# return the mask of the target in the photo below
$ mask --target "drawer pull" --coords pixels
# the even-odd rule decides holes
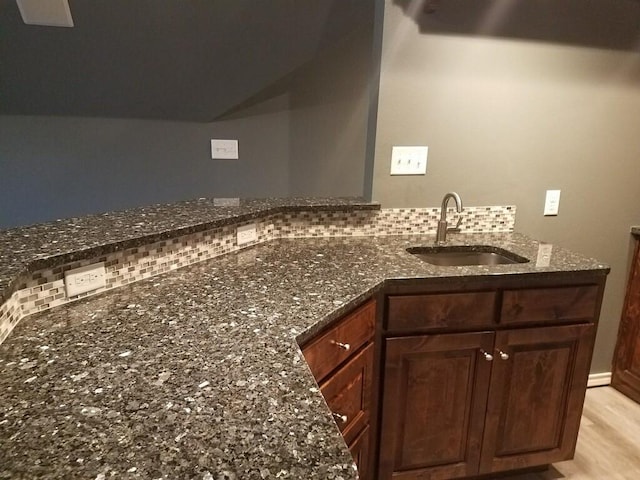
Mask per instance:
[[[506,361],[507,360],[510,358],[508,353],[501,351],[503,350],[498,350],[498,352],[500,356],[501,359]]]
[[[348,421],[348,417],[346,415],[342,415],[337,413],[332,413],[333,418],[337,421],[342,422],[340,423],[345,423]]]
[[[345,350],[345,351],[349,351],[351,347],[349,343],[343,343],[334,341],[333,343],[339,347]]]
[[[480,350],[480,351],[483,355],[486,361],[493,361],[493,355],[492,355],[487,352],[483,350]]]

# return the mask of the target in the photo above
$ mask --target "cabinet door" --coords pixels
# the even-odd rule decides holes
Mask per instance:
[[[488,401],[480,473],[488,473],[548,464],[573,457],[585,394],[595,327],[590,324],[503,331],[496,334],[493,368]]]
[[[491,365],[480,351],[492,351],[494,334],[490,332],[432,335],[386,339],[383,396],[378,479],[448,479],[474,474],[478,470],[481,442]]]
[[[640,404],[640,240],[637,240],[635,250],[634,261],[629,279],[625,301],[622,314],[614,360],[612,386],[624,393]]]

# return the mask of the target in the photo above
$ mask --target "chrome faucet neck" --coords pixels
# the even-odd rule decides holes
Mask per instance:
[[[449,200],[453,198],[455,202],[457,212],[460,213],[463,211],[462,201],[459,195],[455,192],[449,192],[444,196],[441,207],[441,213],[436,236],[436,244],[442,244],[446,242],[446,236],[448,224],[446,219],[448,204]]]

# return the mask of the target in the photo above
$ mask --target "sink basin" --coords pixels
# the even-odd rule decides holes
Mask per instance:
[[[476,245],[471,246],[446,246],[412,247],[408,248],[407,252],[412,254],[424,261],[431,264],[441,266],[495,265],[523,263],[529,262],[529,260],[512,252],[494,246]]]

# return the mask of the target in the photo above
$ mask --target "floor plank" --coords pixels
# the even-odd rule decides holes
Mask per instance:
[[[611,387],[596,387],[587,391],[575,457],[573,460],[555,464],[543,472],[501,477],[505,480],[634,480],[640,479],[640,405],[634,402]]]

